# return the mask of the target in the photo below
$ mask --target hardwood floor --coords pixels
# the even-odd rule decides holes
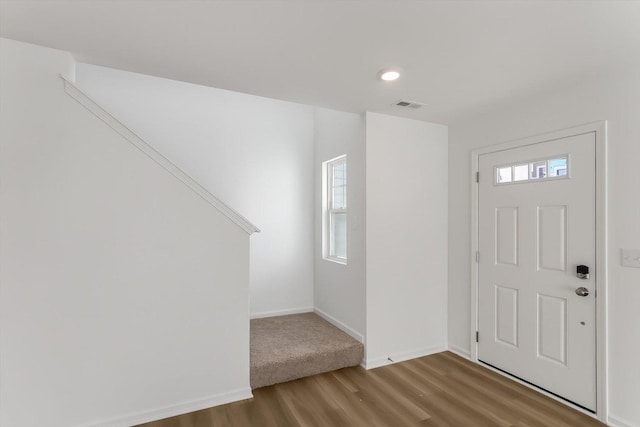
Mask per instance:
[[[500,375],[449,352],[445,352],[368,371],[360,367],[348,368],[298,380],[254,390],[254,398],[145,424],[146,427],[277,426],[450,426],[454,427],[477,426],[531,427],[540,426],[603,426],[598,421]]]

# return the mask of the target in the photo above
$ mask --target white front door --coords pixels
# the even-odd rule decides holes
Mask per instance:
[[[479,155],[479,200],[478,325],[479,329],[478,356],[479,360],[592,411],[596,411],[596,380],[595,229],[595,132],[583,134],[496,152]],[[588,266],[589,278],[577,278],[578,266]]]

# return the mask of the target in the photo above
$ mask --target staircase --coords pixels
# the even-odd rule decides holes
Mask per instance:
[[[360,364],[364,354],[364,345],[314,313],[304,313],[251,320],[251,330],[250,359],[251,363],[250,380],[251,388],[253,389]]]

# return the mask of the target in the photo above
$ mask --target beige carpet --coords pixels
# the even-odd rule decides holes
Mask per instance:
[[[363,357],[364,348],[361,343],[324,320],[314,313],[299,314],[251,320],[251,367],[250,380],[252,389],[261,387],[351,366],[359,365]]]

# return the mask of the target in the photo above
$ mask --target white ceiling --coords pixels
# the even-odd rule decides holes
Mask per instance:
[[[640,1],[315,1],[311,0],[267,1],[75,1],[0,1],[0,32],[1,36],[70,51],[78,61],[290,101],[355,112],[375,111],[449,124],[490,105],[569,83],[576,79],[640,64]],[[401,67],[404,75],[396,82],[386,84],[376,79],[377,72],[383,67]],[[402,98],[427,104],[420,110],[403,110],[390,105]]]

